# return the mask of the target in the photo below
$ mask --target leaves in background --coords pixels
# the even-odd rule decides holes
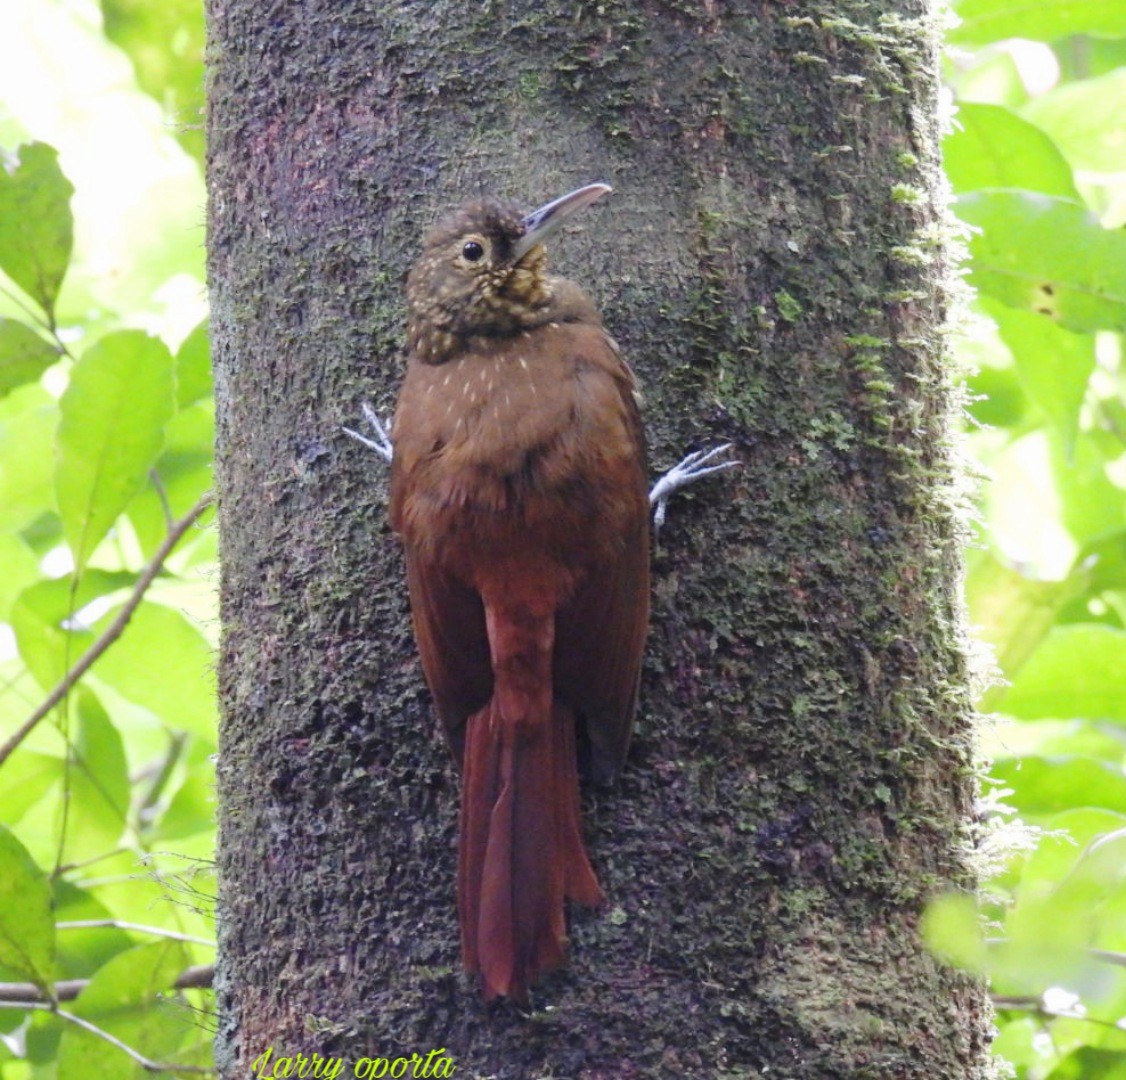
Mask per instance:
[[[1087,34],[1114,37],[1126,36],[1126,6],[1119,0],[956,0],[953,6],[962,23],[950,31],[950,40],[970,44],[984,44],[1005,38],[1017,37],[1041,41],[1053,41],[1076,34]]]
[[[53,322],[55,304],[67,267],[73,243],[73,221],[69,204],[73,188],[58,166],[56,150],[43,143],[36,142],[20,146],[14,162],[0,161],[0,269],[43,309],[49,321]]]
[[[1073,754],[1049,757],[1036,755],[1018,756],[995,762],[990,771],[992,777],[1012,792],[1005,801],[1027,820],[1042,820],[1045,816],[1061,812],[1079,805],[1089,805],[1126,814],[1126,779],[1117,763],[1110,763],[1093,758]]]
[[[1126,68],[1119,68],[1104,75],[1062,85],[1029,103],[1022,111],[1026,118],[1049,134],[1065,157],[1076,168],[1097,172],[1114,173],[1126,170]]]
[[[164,1060],[171,1057],[192,1030],[190,1015],[165,999],[175,981],[189,964],[182,944],[167,941],[135,947],[117,955],[100,968],[90,983],[67,1008],[151,1059]],[[130,1080],[151,1075],[107,1042],[70,1023],[64,1027],[58,1050],[58,1076],[63,1077],[96,1076],[103,1080]]]
[[[38,579],[40,574],[38,562],[32,550],[19,535],[0,533],[0,567],[4,571],[0,575],[0,622],[7,621],[13,604],[20,593]]]
[[[203,132],[204,85],[202,74],[204,28],[200,3],[196,0],[161,0],[160,4],[148,0],[101,0],[106,36],[127,53],[133,64],[138,83],[164,110],[181,145],[199,161],[203,160],[204,139]]]
[[[1096,623],[1081,623],[1054,627],[1028,661],[997,706],[1001,711],[1024,719],[1075,717],[1112,720],[1126,724],[1126,631]]]
[[[59,359],[59,351],[28,326],[15,320],[0,318],[0,396],[4,396],[19,386],[38,380],[44,371]]]
[[[211,650],[199,631],[180,612],[156,603],[145,601],[139,606],[122,638],[99,661],[95,675],[127,699],[150,710],[168,727],[191,731],[210,743],[214,740],[216,710],[214,676]],[[99,627],[113,619],[116,613],[110,611]]]
[[[208,323],[204,321],[194,328],[181,345],[176,355],[177,401],[181,409],[213,395],[213,386]]]
[[[48,986],[54,979],[55,931],[50,889],[46,876],[35,863],[27,851],[4,826],[0,824],[0,966],[17,974],[19,978],[34,982],[42,987]]]
[[[27,385],[0,400],[0,508],[0,531],[17,531],[25,528],[53,509],[52,480],[55,432],[58,419],[58,403],[37,385]]]
[[[97,697],[89,689],[81,688],[76,695],[77,735],[71,757],[69,776],[69,806],[63,850],[65,862],[81,862],[114,849],[122,839],[128,818],[130,787],[124,745],[120,735]]]
[[[83,574],[76,586],[72,576],[40,581],[26,589],[12,606],[11,621],[21,658],[44,689],[49,690],[64,676],[68,662],[72,666],[96,638],[89,627],[77,621],[68,621],[90,603],[124,588],[131,588],[136,579],[132,573],[92,570]]]
[[[1041,581],[1028,578],[990,551],[982,551],[969,561],[966,585],[966,596],[976,637],[992,646],[998,666],[1005,679],[1012,680],[1043,641],[1062,607],[1083,590],[1090,575],[1081,568],[1062,581]],[[984,711],[992,711],[1006,691],[1005,686],[993,686],[986,694],[981,706]]]
[[[163,446],[165,426],[173,413],[175,393],[173,359],[164,343],[139,331],[118,331],[103,338],[84,353],[75,366],[60,405],[56,491],[66,536],[79,571],[85,566],[88,557],[145,482]]]
[[[1085,398],[1088,382],[1096,364],[1095,341],[1091,335],[1073,333],[1036,313],[1024,311],[995,302],[982,301],[982,306],[995,321],[1002,339],[1013,355],[1021,384],[1027,394],[1043,411],[1056,428],[1068,455],[1072,453],[1079,429],[1080,408]]]
[[[943,142],[944,165],[953,190],[958,193],[984,189],[1023,189],[1079,201],[1079,195],[1075,187],[1070,166],[1053,141],[1042,131],[1009,109],[997,105],[966,102],[959,105],[954,129]]]
[[[1013,307],[1036,312],[1074,331],[1126,330],[1126,233],[1104,229],[1094,214],[1075,202],[1025,191],[991,189],[959,196],[953,209],[963,221],[982,230],[970,240],[970,280],[979,290]]]

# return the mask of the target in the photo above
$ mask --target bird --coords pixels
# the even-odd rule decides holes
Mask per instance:
[[[494,198],[470,202],[432,227],[407,278],[407,365],[391,425],[389,519],[403,544],[412,620],[421,662],[449,748],[460,770],[458,917],[463,961],[489,1000],[503,997],[522,1004],[539,976],[563,963],[567,952],[565,901],[595,907],[605,899],[583,842],[580,815],[580,773],[600,784],[611,783],[623,766],[631,736],[649,616],[649,503],[645,441],[637,382],[592,300],[578,284],[548,272],[546,240],[612,189],[594,182],[527,212]]]

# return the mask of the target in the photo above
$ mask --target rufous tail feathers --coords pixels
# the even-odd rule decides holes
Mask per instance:
[[[482,710],[468,718],[462,782],[459,869],[459,910],[463,957],[467,970],[480,973],[487,1000],[502,995],[523,1003],[527,998],[527,988],[541,973],[560,964],[565,955],[564,897],[591,907],[604,898],[581,841],[574,715],[557,701],[547,722],[506,725],[495,696]]]

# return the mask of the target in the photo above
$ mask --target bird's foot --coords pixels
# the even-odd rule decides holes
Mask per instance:
[[[714,460],[733,448],[731,443],[721,445],[708,450],[700,450],[689,454],[669,470],[658,480],[649,493],[650,506],[653,512],[654,528],[657,532],[665,521],[668,500],[677,491],[694,483],[705,476],[739,466],[741,462],[737,460]]]
[[[390,423],[384,423],[371,406],[366,402],[361,405],[366,421],[374,433],[374,438],[363,435],[347,427],[342,427],[343,431],[376,453],[387,463],[391,463],[393,456],[393,445],[390,438]]]

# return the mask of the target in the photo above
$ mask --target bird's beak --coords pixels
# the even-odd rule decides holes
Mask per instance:
[[[564,223],[577,213],[613,190],[609,185],[602,183],[593,183],[570,192],[538,208],[523,218],[524,234],[513,244],[512,263],[518,262],[534,247],[543,243],[560,229]]]

